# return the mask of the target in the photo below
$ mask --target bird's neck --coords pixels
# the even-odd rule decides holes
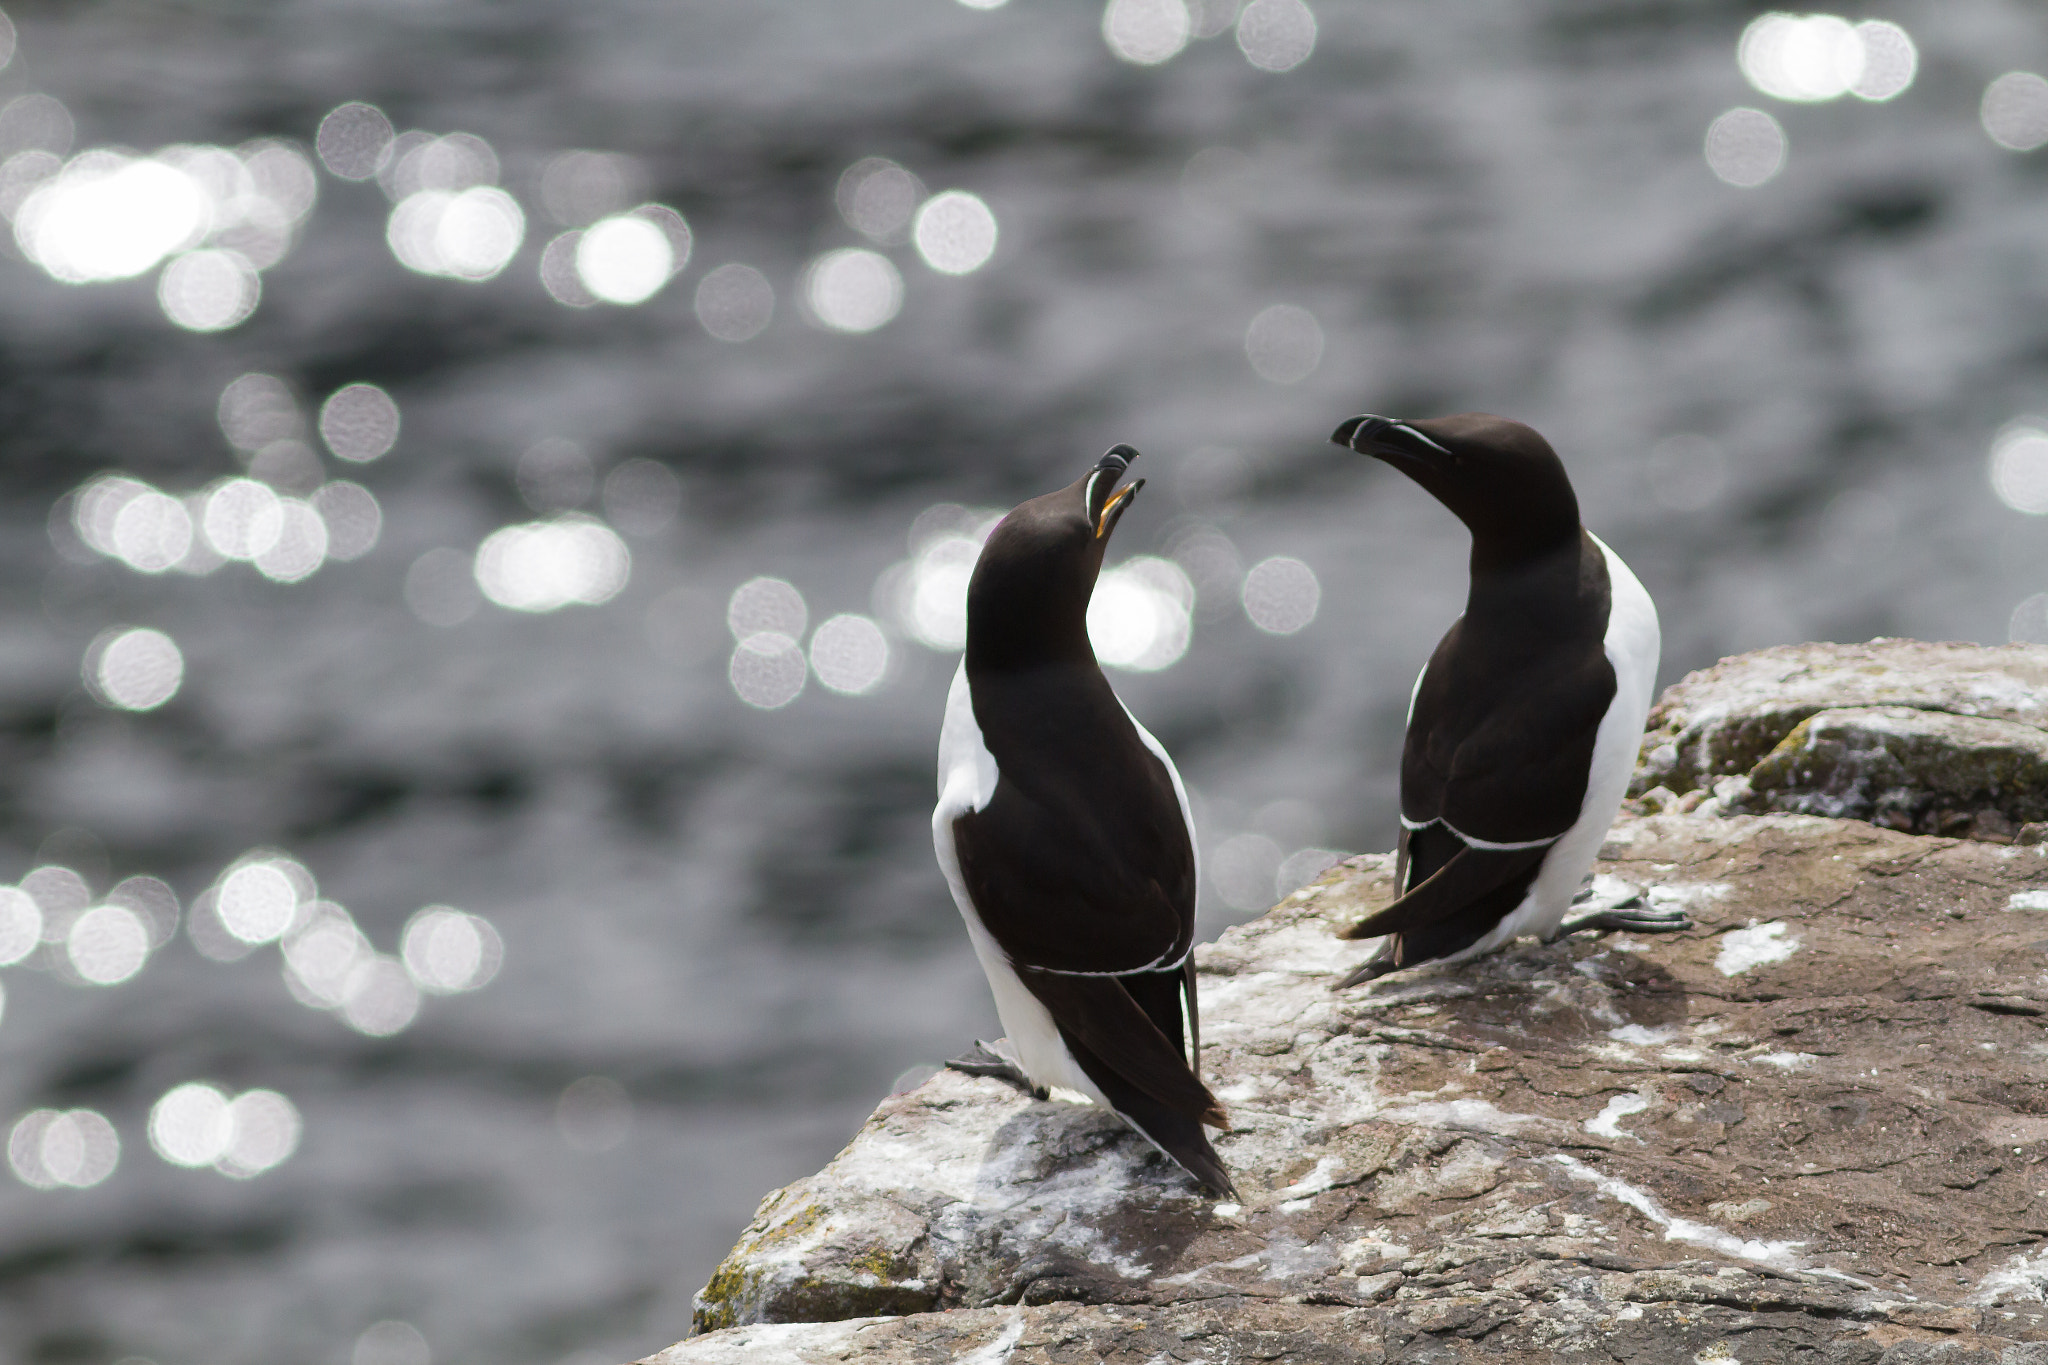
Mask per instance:
[[[1583,529],[1575,525],[1569,538],[1517,548],[1475,540],[1470,562],[1470,583],[1466,612],[1467,627],[1514,635],[1531,632],[1548,633],[1560,628],[1558,606],[1577,602],[1598,588],[1587,577],[1597,567],[1604,576],[1597,549]]]

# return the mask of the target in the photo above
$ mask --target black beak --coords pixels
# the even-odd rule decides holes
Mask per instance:
[[[1106,538],[1145,482],[1142,478],[1117,489],[1116,483],[1140,454],[1134,447],[1120,443],[1105,453],[1097,463],[1087,485],[1086,496],[1090,518],[1097,540]]]
[[[1400,463],[1434,464],[1438,458],[1451,456],[1449,450],[1414,427],[1397,419],[1368,414],[1351,418],[1340,424],[1332,434],[1331,442],[1362,453]]]

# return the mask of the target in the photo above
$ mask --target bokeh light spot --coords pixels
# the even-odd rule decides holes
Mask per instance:
[[[1253,0],[1239,15],[1236,25],[1236,42],[1248,61],[1258,69],[1278,73],[1293,70],[1307,60],[1315,48],[1318,30],[1314,14],[1303,0]]]
[[[102,703],[121,710],[148,711],[160,707],[177,694],[184,676],[184,660],[173,639],[163,632],[146,627],[116,628],[101,634],[86,652],[84,678],[88,688]]]
[[[1987,86],[1980,104],[1980,121],[1986,133],[1999,145],[2013,151],[2029,152],[2048,144],[2048,80],[2033,72],[2013,71],[1999,76]]]
[[[396,1034],[412,1023],[419,1009],[420,994],[403,964],[396,959],[374,954],[359,961],[352,967],[344,984],[342,1015],[350,1027],[367,1036],[382,1037]]]
[[[644,536],[657,534],[676,520],[681,502],[681,482],[666,464],[651,459],[635,458],[621,463],[608,473],[603,482],[600,497],[606,517],[621,530],[633,535]]]
[[[309,499],[326,527],[328,558],[350,562],[360,558],[374,548],[381,534],[382,514],[376,498],[364,486],[348,481],[331,481],[320,486]]]
[[[930,268],[944,274],[963,275],[981,268],[993,256],[998,240],[998,223],[985,201],[971,192],[955,189],[935,194],[919,208],[914,219],[913,240],[920,256]]]
[[[1173,561],[1153,556],[1138,556],[1101,573],[1087,612],[1087,629],[1099,662],[1123,670],[1150,672],[1171,667],[1183,657],[1190,643],[1195,590],[1187,575]]]
[[[344,908],[325,901],[316,903],[298,919],[283,942],[282,951],[287,982],[300,1002],[319,1009],[336,1009],[343,1003],[348,976],[357,962],[373,954],[373,949]]]
[[[814,317],[827,328],[850,333],[868,333],[890,322],[900,310],[903,298],[903,281],[893,262],[875,251],[847,247],[824,254],[811,263],[805,274],[805,298]]]
[[[480,282],[496,277],[511,260],[524,239],[525,216],[512,196],[492,185],[478,185],[458,191],[426,189],[403,198],[394,209],[387,224],[387,243],[400,264],[420,274]]]
[[[845,695],[864,695],[873,691],[886,675],[889,662],[888,640],[878,624],[869,617],[856,614],[838,614],[821,624],[812,637],[809,651],[811,666],[820,683],[830,690]]]
[[[480,989],[498,973],[503,957],[502,940],[492,925],[481,917],[438,904],[420,909],[408,921],[401,938],[401,957],[413,981],[421,990],[436,994],[454,994]]]
[[[2011,613],[2008,624],[2008,640],[2013,643],[2048,644],[2048,592],[2034,594],[2022,600]]]
[[[236,938],[247,944],[264,944],[278,939],[291,927],[300,903],[298,888],[283,869],[268,860],[242,864],[228,873],[218,885],[214,905],[221,924]]]
[[[1314,315],[1304,308],[1286,304],[1275,304],[1261,311],[1248,326],[1244,343],[1247,357],[1255,372],[1271,383],[1295,384],[1311,375],[1320,366],[1325,343],[1323,330]]]
[[[228,1106],[228,1141],[214,1165],[220,1173],[235,1179],[250,1179],[267,1171],[287,1160],[298,1149],[304,1126],[298,1110],[287,1097],[274,1090],[260,1089],[240,1093]]]
[[[297,583],[318,569],[327,556],[328,534],[326,524],[312,503],[294,498],[279,499],[281,519],[280,532],[276,540],[252,561],[257,570],[272,581],[283,583]]]
[[[880,157],[868,157],[854,163],[841,175],[835,190],[835,203],[848,225],[879,244],[899,244],[907,239],[912,218],[925,196],[925,185],[912,173],[894,161]]]
[[[748,580],[737,587],[728,600],[726,620],[735,640],[739,641],[760,633],[774,633],[793,639],[801,638],[808,620],[808,611],[801,592],[785,580],[764,576]]]
[[[672,276],[675,258],[667,237],[655,225],[640,217],[621,215],[603,219],[585,230],[576,244],[574,260],[577,276],[590,293],[600,300],[619,305],[636,305],[653,296]]]
[[[808,669],[804,653],[793,638],[783,634],[765,632],[747,636],[737,644],[729,662],[728,677],[734,692],[746,705],[765,710],[779,709],[796,700],[805,685]]]
[[[212,227],[212,208],[205,190],[190,174],[157,160],[98,150],[79,155],[27,197],[15,217],[15,236],[22,252],[54,278],[71,284],[130,278],[148,271],[168,255],[199,243]]]
[[[480,545],[474,560],[475,582],[486,598],[500,606],[523,612],[544,613],[577,604],[600,605],[622,591],[630,576],[631,555],[622,539],[605,524],[587,516],[571,515],[552,520],[507,526],[492,534]]]
[[[42,912],[34,896],[18,887],[0,886],[0,966],[12,965],[25,959],[42,940],[43,924]]]
[[[399,409],[386,391],[372,383],[353,383],[335,390],[320,407],[318,426],[323,441],[336,457],[354,463],[365,463],[379,458],[394,448],[402,426]]]
[[[116,1130],[104,1116],[87,1108],[62,1111],[41,1108],[26,1115],[15,1124],[9,1133],[8,1160],[15,1177],[33,1188],[47,1190],[63,1187],[88,1188],[103,1182],[118,1165],[120,1146]]]
[[[1704,142],[1704,155],[1711,172],[1724,183],[1741,188],[1754,188],[1772,180],[1783,168],[1787,155],[1787,140],[1782,126],[1769,113],[1749,107],[1737,107],[1724,112],[1710,123]]]
[[[1294,635],[1315,620],[1320,604],[1320,584],[1313,570],[1300,559],[1276,555],[1253,566],[1245,575],[1241,597],[1247,616],[1258,629],[1274,635]]]
[[[1759,16],[1747,25],[1738,43],[1737,63],[1747,81],[1760,92],[1789,102],[1823,102],[1845,95],[1863,79],[1866,47],[1856,28],[1839,16],[1824,14],[1799,15],[1775,12]]]
[[[262,288],[256,269],[239,251],[219,249],[188,251],[172,260],[159,279],[158,302],[169,320],[187,330],[205,332],[224,330],[238,325],[256,311]]]
[[[151,1108],[146,1135],[153,1150],[167,1163],[186,1168],[200,1168],[213,1165],[226,1151],[233,1132],[228,1097],[215,1087],[203,1082],[190,1082],[177,1086],[160,1097]]]
[[[1185,0],[1108,0],[1101,23],[1103,37],[1113,54],[1123,61],[1138,65],[1157,65],[1170,59],[1182,50],[1190,37],[1192,22]]]
[[[774,309],[774,290],[764,275],[752,266],[730,262],[711,270],[699,281],[694,297],[694,311],[706,331],[720,341],[744,342],[760,334],[769,325]]]
[[[303,430],[303,419],[290,387],[277,377],[262,373],[249,373],[240,376],[224,387],[217,405],[217,418],[223,434],[230,444],[243,452],[254,452],[275,441],[300,436]]]
[[[1860,74],[1850,87],[1850,92],[1861,99],[1872,102],[1888,101],[1909,88],[1917,75],[1918,51],[1909,34],[1898,25],[1880,20],[1867,20],[1857,24],[1854,29],[1862,45],[1863,62]]]
[[[1990,455],[1989,476],[1992,489],[2001,502],[2011,509],[2031,515],[2048,515],[2048,425],[2024,420],[2006,427],[1994,441]]]
[[[132,569],[147,574],[159,574],[178,564],[190,552],[193,536],[192,520],[183,502],[151,489],[125,501],[114,518],[109,538],[113,552]]]
[[[380,109],[367,103],[351,102],[337,107],[323,118],[316,133],[315,152],[331,174],[345,180],[362,181],[376,175],[390,157],[395,136],[393,126]]]
[[[88,909],[73,922],[66,938],[66,954],[71,965],[81,978],[94,985],[115,985],[132,978],[144,964],[151,948],[149,929],[134,911],[122,905],[105,904]]]

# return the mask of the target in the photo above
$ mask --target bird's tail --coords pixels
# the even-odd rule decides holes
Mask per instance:
[[[1181,1007],[1182,973],[1178,968],[1161,972],[1135,973],[1128,977],[1063,975],[1020,970],[1020,976],[1049,1010],[1072,1057],[1117,1114],[1213,1192],[1235,1197],[1234,1186],[1203,1130],[1204,1124],[1222,1129],[1229,1125],[1220,1103],[1193,1071],[1182,1048]]]

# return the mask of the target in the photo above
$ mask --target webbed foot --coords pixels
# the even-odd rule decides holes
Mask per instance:
[[[1048,1090],[1032,1081],[1017,1063],[998,1050],[998,1046],[978,1039],[972,1050],[960,1057],[947,1060],[946,1067],[966,1074],[1000,1080],[1017,1087],[1037,1100],[1043,1101],[1049,1098]]]

